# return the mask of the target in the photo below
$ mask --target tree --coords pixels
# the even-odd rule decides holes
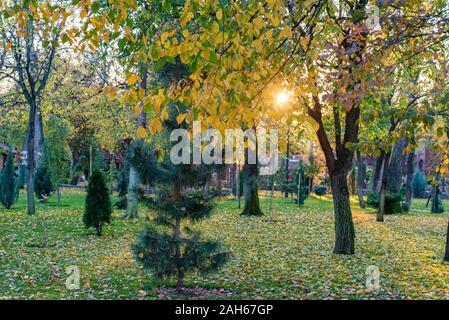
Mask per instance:
[[[18,199],[19,191],[19,187],[17,179],[15,178],[14,161],[13,151],[10,147],[7,158],[3,172],[1,172],[0,177],[0,201],[6,209],[10,209]]]
[[[0,18],[0,42],[3,48],[0,65],[0,80],[6,79],[13,82],[18,86],[20,94],[24,97],[29,109],[26,145],[27,163],[27,209],[29,216],[35,213],[33,182],[33,173],[39,161],[39,147],[43,146],[42,119],[40,110],[41,96],[46,86],[52,70],[52,65],[60,43],[65,43],[73,40],[74,34],[73,30],[68,30],[65,24],[66,20],[70,15],[66,3],[61,2],[56,5],[51,1],[8,1],[2,3]]]
[[[104,224],[110,223],[112,210],[109,190],[106,183],[106,179],[103,173],[99,170],[94,170],[88,184],[83,221],[86,228],[93,227],[96,229],[97,236],[101,236]]]
[[[156,211],[156,217],[153,221],[154,225],[148,227],[139,237],[133,247],[136,259],[157,278],[168,278],[173,277],[177,278],[176,286],[177,292],[182,292],[185,276],[190,272],[196,271],[202,273],[212,272],[224,264],[228,258],[229,254],[223,251],[219,242],[208,240],[203,240],[199,232],[183,226],[186,219],[195,222],[208,218],[211,214],[213,209],[212,198],[204,198],[204,188],[212,172],[217,171],[214,166],[191,164],[174,164],[171,160],[170,148],[174,143],[167,142],[160,145],[167,146],[167,150],[160,150],[159,155],[154,151],[155,147],[147,145],[142,141],[135,145],[134,156],[132,161],[138,172],[142,183],[151,183],[158,188],[157,197],[148,201],[150,207]],[[172,105],[169,110],[168,117],[164,122],[165,130],[164,135],[166,142],[175,128],[187,128],[179,123],[178,119],[179,113],[186,107],[181,105]],[[175,70],[180,70],[181,66],[166,66],[161,70],[160,75],[168,76]],[[191,157],[191,149],[189,148],[189,154]]]
[[[46,131],[46,140],[44,150],[47,163],[53,189],[56,189],[58,198],[58,205],[60,205],[60,187],[59,187],[63,180],[69,178],[69,163],[70,157],[68,143],[69,131],[67,122],[53,115],[52,114],[47,122]]]

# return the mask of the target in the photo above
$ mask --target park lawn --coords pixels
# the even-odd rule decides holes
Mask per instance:
[[[413,199],[412,202],[411,210],[413,211],[420,212],[425,211],[430,212],[432,204],[432,202],[430,199],[428,206],[427,205],[428,199]],[[442,202],[445,213],[449,213],[449,199],[443,199]]]
[[[274,221],[270,221],[268,214],[261,217],[241,217],[233,199],[220,201],[213,217],[196,225],[207,237],[223,241],[225,249],[234,255],[229,263],[216,274],[204,276],[191,275],[186,280],[186,285],[233,290],[235,298],[256,299],[443,299],[449,298],[449,264],[441,263],[448,220],[446,214],[410,213],[386,217],[384,224],[376,223],[373,210],[359,210],[354,198],[353,209],[356,233],[356,254],[352,256],[337,256],[332,254],[333,240],[333,219],[331,197],[309,198],[303,208],[299,208],[288,199],[278,198],[275,202]],[[106,227],[102,237],[95,236],[95,232],[84,228],[82,222],[85,191],[65,190],[62,196],[61,207],[57,208],[55,196],[46,204],[38,204],[36,217],[27,217],[24,194],[13,210],[0,209],[0,298],[33,299],[148,299],[166,298],[158,295],[156,287],[173,285],[174,281],[156,281],[134,261],[130,248],[137,234],[149,222],[143,217],[137,220],[121,219],[122,211],[115,211],[112,224]],[[81,289],[76,291],[66,290],[66,267],[77,265],[81,274]],[[380,291],[366,290],[366,268],[373,265],[380,269]],[[263,209],[268,213],[269,199],[261,198]],[[142,216],[153,215],[149,210],[141,210]],[[44,247],[35,244],[47,243]]]

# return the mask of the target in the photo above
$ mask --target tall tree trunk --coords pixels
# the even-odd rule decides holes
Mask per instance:
[[[245,162],[243,168],[243,175],[244,179],[243,184],[243,191],[245,203],[244,208],[241,215],[258,216],[263,215],[260,205],[258,193],[258,183],[257,183],[259,172],[258,161],[257,156],[258,152],[258,148],[256,132],[255,126],[253,129],[255,134],[254,138],[255,152],[256,155],[254,164],[250,164],[250,152],[249,148],[245,148]]]
[[[243,182],[243,191],[245,203],[244,204],[244,208],[241,214],[244,215],[253,215],[258,216],[263,215],[260,205],[258,194],[258,187],[257,183],[258,173],[258,164],[249,164],[245,163],[243,170],[244,181]]]
[[[354,237],[355,235],[349,196],[350,196],[347,181],[347,172],[340,173],[331,175],[331,182],[333,194],[334,211],[335,219],[335,239],[334,254],[354,254]]]
[[[390,158],[390,153],[386,153],[384,157],[382,174],[382,178],[379,196],[379,205],[376,220],[379,222],[383,222],[384,220],[385,206],[385,198],[387,189],[388,173],[389,164]]]
[[[408,138],[400,138],[395,144],[390,158],[388,167],[387,184],[386,188],[387,192],[399,192],[401,188],[402,184],[402,178],[404,170],[405,164],[405,157],[403,153],[404,148],[408,145]]]
[[[138,195],[137,190],[140,184],[140,180],[136,168],[132,165],[130,165],[129,174],[128,192],[127,201],[127,211],[126,216],[129,218],[137,218],[138,216]]]
[[[127,202],[127,210],[126,217],[131,218],[138,218],[138,196],[137,191],[140,185],[140,179],[137,170],[132,163],[130,164],[129,175],[128,191]],[[136,129],[140,127],[147,128],[147,117],[146,113],[142,111],[138,116],[136,123]],[[147,71],[146,66],[142,72],[142,81],[140,85],[143,90],[146,90],[147,84]],[[137,141],[144,140],[138,137]]]
[[[349,173],[350,179],[351,193],[352,195],[356,195],[357,190],[355,189],[357,188],[356,183],[356,169],[354,165],[353,165],[350,171],[350,175]]]
[[[407,169],[406,190],[406,203],[408,208],[411,208],[413,192],[413,186],[412,186],[414,171],[414,151],[413,151],[407,155]]]
[[[449,262],[449,224],[448,222],[448,227],[446,236],[446,240],[445,253],[443,260],[447,262]]]
[[[175,254],[177,258],[177,262],[181,260],[181,250],[180,246],[181,232],[181,220],[179,217],[175,219],[174,234],[174,238],[176,239],[175,250]],[[178,265],[177,267],[177,271],[178,275],[177,277],[176,290],[181,293],[184,285],[184,273],[182,267],[183,266]]]
[[[35,166],[37,167],[41,164],[43,156],[44,156],[44,139],[43,124],[43,120],[40,105],[38,102],[36,107],[35,134]]]
[[[358,150],[357,153],[357,193],[359,205],[361,208],[365,208],[365,203],[363,197],[363,190],[365,186],[366,169],[366,165],[365,161],[361,156],[360,152]]]
[[[440,213],[442,212],[440,196],[440,189],[439,185],[437,185],[433,187],[432,199],[432,203],[431,212],[434,213]],[[436,182],[439,183],[439,181]]]
[[[274,210],[274,175],[272,175],[270,181],[270,222],[273,222]]]
[[[181,249],[180,245],[181,235],[181,217],[176,217],[173,230],[173,234],[175,241],[175,249],[176,261],[180,262],[181,258]],[[176,290],[181,293],[184,285],[184,278],[185,274],[181,265],[177,265],[177,271],[178,275],[177,277]],[[178,200],[182,198],[181,190],[181,186],[179,182],[180,181],[176,181],[173,187],[173,191],[172,195],[175,200]]]
[[[36,168],[40,165],[44,152],[44,141],[43,124],[43,120],[40,106],[38,100],[34,103],[36,104],[34,115],[35,120],[34,121],[34,149],[33,147],[34,153],[34,168]],[[29,136],[27,132],[24,149],[28,154]]]
[[[30,216],[35,214],[34,187],[33,180],[33,176],[35,165],[35,156],[34,152],[35,146],[35,132],[36,110],[37,107],[35,99],[29,102],[30,107],[28,123],[27,144],[27,177],[26,181],[27,187],[27,212]]]
[[[381,154],[377,157],[375,166],[373,174],[372,186],[371,187],[372,192],[378,192],[379,190],[379,182],[381,177],[382,167],[385,156],[385,152],[381,150]]]
[[[286,158],[285,163],[286,167],[285,182],[286,190],[284,196],[286,198],[290,197],[289,196],[288,187],[287,187],[289,183],[289,164],[290,150],[290,146],[289,129],[287,132],[287,143]]]
[[[238,209],[241,209],[241,196],[240,183],[241,185],[240,178],[240,165],[239,163],[235,165],[236,169],[236,174],[235,178],[236,186],[236,199],[238,203]]]

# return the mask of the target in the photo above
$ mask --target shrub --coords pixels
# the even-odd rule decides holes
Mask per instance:
[[[116,191],[118,192],[118,196],[119,200],[114,204],[114,208],[115,207],[122,210],[126,210],[127,208],[127,197],[128,189],[129,171],[127,170],[124,170],[120,171],[117,177],[117,182]]]
[[[385,214],[390,214],[401,213],[402,211],[402,204],[403,196],[401,192],[387,192],[385,198]],[[374,208],[378,208],[379,206],[380,198],[380,194],[378,193],[372,192],[368,194],[366,203],[369,207]]]
[[[425,178],[424,174],[420,171],[418,171],[414,174],[412,182],[413,194],[415,198],[424,198],[425,196],[427,184],[426,176]]]
[[[17,200],[18,198],[18,182],[15,177],[13,156],[11,150],[9,151],[7,158],[4,170],[0,176],[0,202],[4,205],[6,209],[10,209]]]
[[[20,189],[24,189],[26,182],[26,175],[27,169],[26,165],[21,164],[19,168],[19,174],[18,185]]]
[[[35,193],[37,198],[42,200],[43,199],[50,196],[52,191],[54,190],[53,187],[51,180],[51,175],[46,164],[41,164],[37,169],[34,176],[34,187]]]
[[[379,193],[375,192],[369,192],[367,195],[367,199],[366,203],[368,207],[374,208],[378,208],[379,204]]]
[[[327,192],[327,187],[322,185],[316,185],[313,187],[313,191],[316,195],[321,196],[325,195]]]
[[[102,232],[102,228],[105,223],[110,223],[112,210],[109,190],[106,183],[106,179],[103,173],[99,170],[95,170],[89,180],[85,205],[85,210],[83,218],[83,221],[86,228],[93,227],[95,228],[98,236],[101,236]]]

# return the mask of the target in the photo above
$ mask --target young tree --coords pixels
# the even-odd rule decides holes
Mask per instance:
[[[14,159],[12,147],[11,149],[10,147],[7,158],[3,172],[1,172],[0,177],[0,201],[6,209],[10,209],[14,204],[17,201],[18,197],[19,188],[17,179],[15,177]]]
[[[104,224],[110,223],[112,210],[109,190],[106,183],[106,179],[103,173],[99,170],[94,170],[88,184],[83,221],[86,228],[93,227],[96,229],[97,236],[101,236]]]
[[[426,191],[427,187],[427,180],[425,176],[421,170],[418,170],[413,176],[412,187],[413,185],[413,196],[417,198],[424,198],[425,196]]]

